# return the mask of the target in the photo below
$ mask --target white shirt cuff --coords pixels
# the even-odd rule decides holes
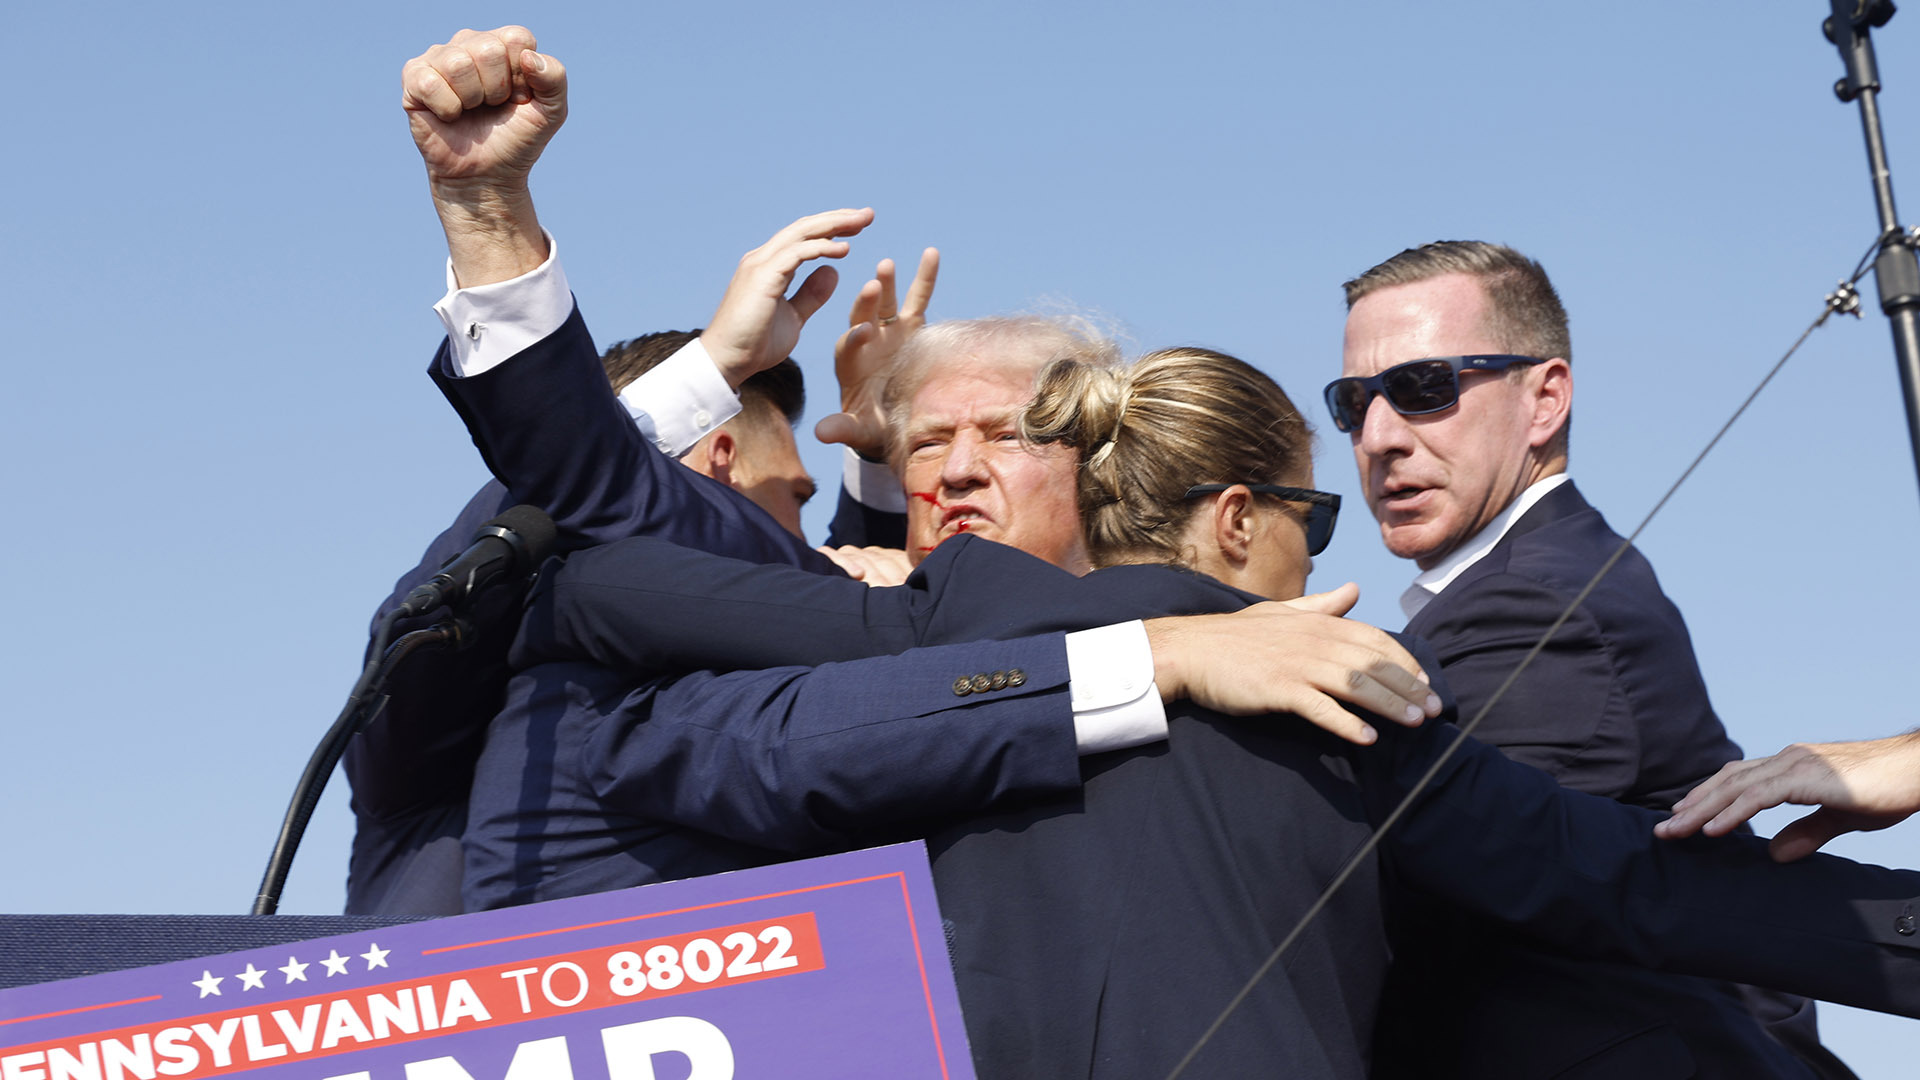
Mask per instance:
[[[848,494],[857,502],[873,510],[890,513],[906,513],[906,499],[900,480],[888,464],[868,461],[849,447],[844,447],[843,484]]]
[[[644,437],[671,458],[683,455],[703,437],[738,414],[742,410],[739,397],[720,374],[697,337],[624,388],[617,396]]]
[[[546,235],[550,256],[537,268],[517,278],[464,289],[458,289],[450,258],[446,269],[447,293],[434,307],[447,331],[454,374],[462,378],[481,374],[554,333],[564,324],[574,307],[570,287],[557,256],[557,245],[550,233]]]
[[[1065,634],[1070,691],[1078,751],[1083,755],[1137,746],[1166,739],[1168,727],[1165,710],[1153,678],[1153,655],[1142,620]]]

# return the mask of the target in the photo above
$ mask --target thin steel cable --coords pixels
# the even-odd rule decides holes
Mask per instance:
[[[1350,878],[1372,856],[1384,838],[1520,676],[1680,488],[1808,338],[1837,311],[1855,311],[1857,295],[1850,292],[1870,266],[1871,257],[1887,239],[1880,236],[1842,287],[1828,296],[1822,313],[1809,325],[1753,389],[1631,533],[1611,555],[1484,704],[1356,852],[1350,858],[1278,946],[1257,969],[1166,1078],[1176,1080]]]

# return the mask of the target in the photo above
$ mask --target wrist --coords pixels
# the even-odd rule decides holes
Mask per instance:
[[[432,186],[435,205],[443,227],[456,280],[461,289],[508,280],[536,270],[551,254],[529,194],[523,185],[517,189],[495,185],[483,187],[463,186],[454,192],[437,183]]]
[[[1179,660],[1181,650],[1178,644],[1180,617],[1162,617],[1145,620],[1144,624],[1153,661],[1154,683],[1164,704],[1187,697],[1186,677]]]
[[[741,350],[727,347],[710,334],[711,324],[697,338],[715,370],[731,390],[737,392],[742,384],[756,372],[751,356]]]

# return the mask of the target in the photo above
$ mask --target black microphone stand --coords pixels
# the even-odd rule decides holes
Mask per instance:
[[[402,606],[387,613],[376,630],[372,654],[339,716],[313,751],[292,796],[251,912],[255,915],[274,915],[295,854],[330,776],[352,738],[374,714],[384,699],[381,693],[391,673],[402,659],[423,646],[445,645],[459,649],[471,638],[472,629],[459,619],[449,619],[404,635],[388,649],[387,643],[399,618],[409,612]]]
[[[1890,319],[1917,474],[1920,474],[1920,262],[1915,261],[1914,240],[1898,223],[1877,102],[1880,85],[1869,28],[1885,26],[1897,10],[1892,0],[1830,0],[1832,14],[1822,23],[1826,38],[1839,49],[1846,73],[1833,87],[1841,102],[1859,101],[1881,229],[1880,249],[1873,265],[1881,309]]]

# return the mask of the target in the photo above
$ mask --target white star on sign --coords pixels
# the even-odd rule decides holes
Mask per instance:
[[[241,982],[243,991],[264,988],[263,978],[266,972],[249,963],[246,969],[237,976]]]
[[[311,964],[298,962],[296,957],[290,955],[288,964],[278,969],[285,974],[287,984],[296,981],[306,981],[305,970]]]
[[[337,950],[330,950],[330,955],[321,961],[326,968],[328,977],[347,973],[348,958],[340,955]]]
[[[223,977],[212,976],[210,970],[203,970],[203,978],[190,983],[199,988],[201,998],[211,995],[220,996],[219,984],[223,981]]]
[[[382,950],[376,943],[370,943],[370,948],[368,952],[360,955],[367,961],[367,971],[376,968],[384,968],[389,966],[386,959],[391,950]]]

